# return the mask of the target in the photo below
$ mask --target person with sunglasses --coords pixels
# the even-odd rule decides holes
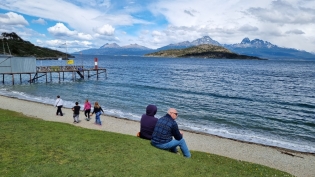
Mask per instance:
[[[154,129],[152,136],[151,143],[154,147],[165,150],[168,150],[174,153],[177,153],[177,146],[179,146],[184,156],[185,157],[190,158],[191,156],[190,152],[185,141],[183,137],[183,132],[179,131],[177,122],[175,121],[178,116],[177,110],[174,108],[170,108],[165,116],[161,117],[157,122]]]

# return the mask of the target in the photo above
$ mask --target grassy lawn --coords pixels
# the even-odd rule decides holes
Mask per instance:
[[[242,177],[247,176],[251,177],[260,176],[291,176],[290,174],[260,165],[249,163],[203,152],[191,151],[192,159],[187,159],[180,155],[157,149],[151,146],[149,141],[138,138],[134,136],[95,130],[86,129],[63,123],[50,122],[28,117],[15,112],[0,109],[0,176],[25,177],[34,177],[38,176],[53,177],[59,177],[71,176],[75,177],[88,176],[135,176],[133,177],[142,176],[198,176],[202,177],[206,176],[223,177],[221,176]]]

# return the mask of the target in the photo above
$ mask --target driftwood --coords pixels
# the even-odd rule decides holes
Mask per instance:
[[[283,151],[279,151],[283,154],[284,154],[294,157],[304,158],[302,157],[288,152]]]

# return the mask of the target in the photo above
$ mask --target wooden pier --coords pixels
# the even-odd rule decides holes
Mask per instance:
[[[1,73],[3,76],[2,83],[4,84],[5,75],[12,75],[12,83],[14,86],[14,75],[19,75],[20,77],[20,83],[22,83],[22,75],[29,75],[29,79],[26,82],[33,83],[37,82],[39,78],[44,77],[46,78],[46,84],[48,81],[48,74],[50,82],[52,82],[52,74],[54,73],[58,73],[59,83],[60,81],[65,79],[65,73],[72,73],[72,80],[76,80],[77,73],[81,79],[89,78],[95,75],[98,81],[100,73],[105,73],[105,78],[107,78],[107,73],[105,68],[100,68],[96,67],[92,68],[84,68],[84,66],[77,66],[69,65],[67,66],[37,66],[36,68],[36,72],[18,73]],[[86,75],[87,72],[87,77]]]

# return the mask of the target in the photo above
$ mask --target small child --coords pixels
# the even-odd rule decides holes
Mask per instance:
[[[73,114],[74,122],[72,123],[79,123],[79,119],[80,107],[78,104],[80,103],[76,102],[74,107],[72,108],[73,112]]]

